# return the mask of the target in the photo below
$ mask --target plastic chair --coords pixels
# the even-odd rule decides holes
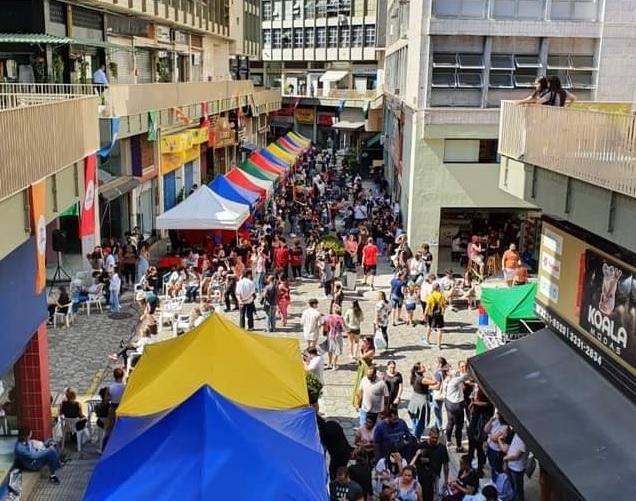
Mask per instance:
[[[77,451],[81,452],[83,443],[90,441],[90,434],[87,423],[85,428],[81,431],[77,431],[76,426],[79,421],[81,421],[81,418],[67,418],[63,416],[59,416],[62,421],[62,432],[61,451],[64,451],[67,434],[76,435],[77,443]]]
[[[73,308],[73,303],[71,302],[61,306],[56,306],[53,316],[53,327],[57,328],[58,319],[65,324],[68,329],[71,323],[73,323],[74,319]],[[65,307],[66,311],[62,311]]]

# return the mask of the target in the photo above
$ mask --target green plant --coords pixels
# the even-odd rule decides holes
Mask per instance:
[[[38,57],[33,63],[33,67],[34,75],[36,83],[49,83],[49,78],[46,60],[42,57]]]
[[[323,388],[323,384],[314,373],[310,372],[306,372],[306,385],[307,387],[309,404],[312,405],[318,402]]]
[[[82,56],[78,56],[73,60],[76,70],[79,65],[79,76],[78,80],[80,84],[87,85],[87,71],[89,66],[89,62]]]
[[[110,61],[108,65],[109,71],[110,74],[113,79],[117,79],[118,77],[118,66],[116,62],[112,61]]]
[[[345,252],[344,245],[341,239],[333,235],[327,235],[322,237],[319,241],[319,243],[322,243],[326,248],[330,250],[334,250],[339,257],[344,256]]]

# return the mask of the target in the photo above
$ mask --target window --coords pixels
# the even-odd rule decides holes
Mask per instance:
[[[299,1],[294,1],[292,7],[293,19],[297,19],[303,16],[302,15],[301,5]]]
[[[333,48],[338,47],[338,27],[336,26],[329,26],[327,29],[327,45],[329,48]]]
[[[434,53],[433,56],[433,68],[457,68],[458,66],[456,54]]]
[[[482,70],[484,67],[483,57],[481,54],[461,53],[433,53],[433,68],[432,87],[445,88],[479,88],[483,87]]]
[[[457,76],[458,88],[482,88],[482,74],[480,71],[472,70],[466,71],[458,71]]]
[[[262,5],[262,16],[263,20],[271,20],[272,18],[272,6],[271,1],[269,1],[263,0]]]
[[[457,57],[458,62],[461,69],[484,69],[483,57],[479,54],[458,54]]]
[[[568,80],[569,86],[573,89],[593,89],[596,87],[594,73],[591,71],[587,72],[579,71],[573,71],[568,73]]]
[[[376,29],[374,25],[367,25],[364,29],[364,47],[374,47],[376,40]]]
[[[355,47],[362,47],[363,45],[363,26],[361,25],[357,25],[352,27],[352,46]]]
[[[474,139],[469,140],[457,139],[447,139],[444,143],[444,163],[498,163],[498,141],[495,139]]]
[[[519,68],[515,70],[513,77],[515,87],[520,88],[533,88],[534,82],[538,76],[538,72],[537,68]]]
[[[294,28],[293,31],[294,40],[293,43],[294,48],[302,48],[303,46],[303,29],[301,28]]]
[[[560,78],[564,88],[569,89],[591,89],[595,88],[595,80],[594,71],[597,70],[594,56],[589,55],[561,55],[548,55],[548,70]]]
[[[321,48],[325,48],[326,46],[326,28],[324,27],[320,27],[316,28],[316,47]]]
[[[541,63],[538,55],[525,55],[521,56],[515,56],[515,63],[517,68],[539,68],[543,67],[542,63]]]
[[[568,55],[549,55],[548,58],[548,70],[566,70],[571,68],[570,59]]]
[[[340,29],[339,39],[339,43],[340,47],[346,48],[350,46],[350,27],[348,26],[342,26]]]
[[[313,48],[314,46],[314,28],[305,28],[304,37],[305,42],[304,45],[307,48]]]
[[[440,69],[434,69],[432,76],[432,88],[457,88],[457,80],[455,70],[451,69],[442,68]]]
[[[507,89],[514,88],[513,73],[510,71],[496,71],[494,70],[490,72],[489,81],[489,88],[494,88]]]
[[[515,66],[512,54],[491,54],[491,64],[490,66],[491,70],[506,70],[511,71],[515,69]]]
[[[280,29],[273,29],[272,32],[272,48],[279,49],[282,47],[282,33]]]
[[[272,44],[272,30],[268,29],[264,29],[266,30],[263,30],[263,45],[266,46],[271,46]]]
[[[306,19],[310,19],[314,18],[315,14],[315,0],[305,0],[305,6],[304,11],[305,17]]]
[[[327,13],[327,0],[316,0],[316,17],[326,17]]]
[[[293,39],[292,38],[292,29],[290,28],[285,28],[287,29],[283,29],[282,36],[282,47],[285,48],[292,48]]]

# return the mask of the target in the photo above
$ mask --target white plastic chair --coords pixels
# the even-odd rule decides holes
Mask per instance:
[[[180,314],[175,317],[172,324],[173,332],[173,336],[176,337],[180,331],[186,332],[190,330],[191,326],[190,319],[190,315]]]
[[[176,315],[178,315],[184,303],[185,298],[181,296],[180,297],[168,299],[168,300],[164,302],[158,310],[159,316],[159,328],[163,328],[163,327],[166,322],[172,324],[174,321]]]
[[[74,319],[73,308],[73,303],[71,302],[60,307],[56,306],[53,316],[53,327],[57,328],[58,319],[59,320],[69,328],[71,323],[73,323]],[[65,308],[67,311],[60,311]]]
[[[88,422],[82,431],[77,431],[76,426],[79,421],[81,421],[81,418],[67,418],[63,416],[59,416],[62,421],[62,432],[61,451],[64,451],[67,434],[76,435],[77,443],[77,451],[81,452],[83,443],[90,441],[90,432],[88,428]]]
[[[84,303],[88,317],[91,313],[91,306],[95,306],[100,313],[104,312],[103,311],[102,302],[105,298],[103,294],[103,284],[100,284],[99,288],[95,294],[89,294],[88,299]]]

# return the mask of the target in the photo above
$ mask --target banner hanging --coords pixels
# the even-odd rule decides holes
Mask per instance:
[[[95,209],[96,187],[96,155],[90,155],[84,159],[84,195],[82,201],[80,219],[80,237],[83,238],[93,235],[95,231]]]
[[[46,183],[44,179],[30,185],[31,226],[33,235],[35,239],[36,247],[36,273],[35,290],[36,294],[40,294],[46,286],[46,245],[47,241],[46,220]]]

